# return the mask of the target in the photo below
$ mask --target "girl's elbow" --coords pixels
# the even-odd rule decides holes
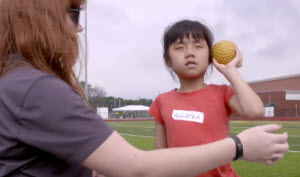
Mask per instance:
[[[263,117],[265,113],[265,110],[263,106],[262,105],[258,107],[256,111],[256,117]]]
[[[251,119],[259,118],[264,116],[264,109],[259,108],[255,108],[250,110],[245,111],[241,111],[240,116]]]
[[[254,111],[249,114],[248,113],[248,117],[254,119],[255,118],[259,118],[264,116],[264,109],[258,108],[254,110],[252,110]]]
[[[261,109],[258,116],[261,117],[263,117],[265,114],[265,110],[263,109],[265,108]]]

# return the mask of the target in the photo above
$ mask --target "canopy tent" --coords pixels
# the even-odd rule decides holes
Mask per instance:
[[[264,106],[267,107],[278,107],[278,105],[273,103],[268,103]]]
[[[149,109],[149,107],[148,106],[138,105],[127,105],[127,106],[111,109],[114,111],[148,111]]]
[[[114,111],[118,111],[118,113],[117,114],[121,117],[118,117],[122,119],[124,118],[129,116],[129,117],[133,116],[133,118],[136,118],[138,115],[141,116],[142,112],[146,113],[146,117],[148,117],[148,115],[147,111],[148,111],[150,107],[141,105],[127,105],[127,106],[111,109]]]

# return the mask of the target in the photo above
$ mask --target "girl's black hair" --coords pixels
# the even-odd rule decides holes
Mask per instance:
[[[198,41],[202,40],[206,40],[209,50],[209,62],[211,65],[212,61],[212,57],[211,52],[213,41],[213,37],[212,33],[208,27],[197,21],[186,20],[182,20],[175,23],[167,27],[164,33],[163,38],[163,55],[165,64],[168,68],[169,70],[168,64],[170,60],[169,52],[169,48],[172,44],[178,40],[178,39],[183,40],[184,37],[189,37],[189,35],[192,35],[194,39]],[[173,77],[173,75],[172,71],[169,72],[171,73]]]

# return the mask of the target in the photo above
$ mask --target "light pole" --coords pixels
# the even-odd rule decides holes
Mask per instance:
[[[85,62],[84,60],[85,68],[85,86],[84,90],[87,97],[89,97],[88,92],[88,75],[87,68],[88,70],[87,65],[88,51],[87,47],[88,49],[87,45],[88,47],[88,38],[87,33],[88,35],[88,30],[87,26],[88,28],[87,15],[88,11],[88,7],[86,4],[85,15],[85,60],[84,58]]]

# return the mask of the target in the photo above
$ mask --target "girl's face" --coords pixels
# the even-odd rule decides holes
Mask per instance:
[[[177,75],[179,79],[192,79],[200,77],[204,77],[204,75],[208,67],[209,63],[209,49],[206,40],[202,40],[198,41],[193,38],[190,34],[189,37],[184,37],[182,41],[179,38],[177,41],[170,45],[169,49],[169,53],[170,59],[168,65]]]

